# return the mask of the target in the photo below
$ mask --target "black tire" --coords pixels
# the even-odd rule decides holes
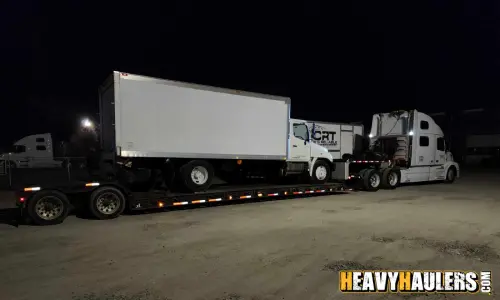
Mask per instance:
[[[383,170],[382,174],[381,183],[381,187],[388,189],[393,189],[397,188],[400,184],[401,177],[401,173],[399,169],[395,168],[387,168]]]
[[[355,187],[356,190],[364,190],[364,176],[365,172],[369,171],[371,169],[362,169],[357,175],[360,177],[358,178],[360,179],[356,180]]]
[[[446,174],[445,183],[451,184],[452,183],[456,180],[456,173],[457,175],[456,168],[453,166],[451,166],[448,170]]]
[[[380,187],[381,180],[381,176],[379,172],[375,169],[365,169],[363,173],[362,178],[363,186],[364,190],[369,191],[378,191]],[[379,182],[375,186],[372,182],[373,177],[377,178],[375,180]]]
[[[70,210],[70,203],[66,195],[58,191],[48,190],[38,192],[31,197],[28,201],[27,210],[28,215],[35,225],[53,225],[62,223],[68,215]],[[44,205],[49,205],[49,207],[44,207]],[[53,216],[49,215],[53,214]]]
[[[182,184],[188,191],[193,192],[198,192],[205,191],[210,188],[212,184],[214,176],[214,169],[212,165],[208,162],[203,160],[194,160],[187,163],[180,168],[180,179]],[[199,183],[195,182],[192,177],[192,172],[197,168],[202,173],[204,174],[203,180]]]
[[[313,183],[317,183],[322,184],[327,182],[331,177],[331,170],[330,166],[326,161],[322,160],[317,160],[315,164],[314,165],[312,174],[311,178]],[[319,179],[317,176],[316,172],[318,169],[319,168],[323,168],[323,169],[326,173],[325,177],[323,179]]]
[[[92,216],[96,218],[101,220],[108,219],[112,219],[117,217],[122,214],[125,208],[126,204],[126,199],[123,193],[118,189],[114,187],[108,186],[103,186],[93,191],[90,196],[89,203],[89,209]]]

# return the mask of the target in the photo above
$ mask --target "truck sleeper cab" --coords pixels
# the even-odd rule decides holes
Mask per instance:
[[[447,150],[444,135],[441,129],[429,115],[413,110],[377,114],[373,116],[370,136],[370,152],[380,155],[372,160],[377,163],[381,180],[380,185],[390,188],[395,188],[401,183],[409,183],[433,181],[445,181],[450,183],[459,177],[459,166],[453,159],[453,155]],[[356,164],[370,163],[370,160],[355,160]]]
[[[0,165],[5,165],[2,167],[13,168],[57,168],[62,166],[62,162],[54,159],[54,149],[52,137],[50,133],[45,133],[43,134],[38,134],[26,136],[22,138],[14,143],[10,152],[1,154],[0,157]]]

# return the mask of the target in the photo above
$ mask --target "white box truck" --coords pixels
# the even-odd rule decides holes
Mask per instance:
[[[228,179],[241,178],[248,176],[278,177],[308,174],[314,182],[326,182],[331,176],[331,171],[334,167],[332,155],[325,148],[310,142],[309,129],[305,121],[290,119],[290,98],[251,93],[147,77],[115,71],[100,92],[102,150],[117,158],[117,162],[132,167],[126,169],[133,178],[133,165],[141,168],[160,169],[167,179],[167,183],[173,186],[175,177],[190,192],[206,191],[210,187],[215,176]]]

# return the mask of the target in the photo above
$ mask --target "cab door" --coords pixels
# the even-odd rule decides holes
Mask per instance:
[[[435,155],[435,139],[432,138],[435,136],[425,133],[421,133],[421,134],[414,136],[414,141],[413,146],[415,149],[415,155],[412,159],[411,169],[409,177],[411,182],[416,182],[429,181],[430,169],[433,164]]]
[[[430,176],[430,180],[438,180],[445,179],[444,169],[444,165],[446,158],[445,147],[446,149],[445,141],[444,137],[435,135],[437,136],[434,137],[435,145],[434,158],[431,162]]]
[[[311,147],[309,139],[309,129],[305,123],[297,122],[291,122],[290,126],[290,130],[291,134],[289,135],[290,143],[289,160],[292,161],[308,162],[310,157],[310,149]]]

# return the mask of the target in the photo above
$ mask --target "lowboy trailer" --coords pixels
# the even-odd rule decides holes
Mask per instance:
[[[173,193],[162,190],[155,190],[148,192],[133,192],[116,182],[90,182],[77,181],[59,186],[29,186],[17,191],[17,203],[22,215],[27,215],[31,221],[38,225],[50,225],[62,223],[66,218],[74,206],[78,206],[82,204],[87,207],[92,216],[98,219],[114,219],[123,213],[125,209],[132,211],[159,209],[170,207],[204,204],[222,202],[230,202],[263,199],[289,198],[308,195],[325,195],[345,190],[341,183],[276,185],[261,184],[257,185],[218,187],[205,192],[193,193]]]

